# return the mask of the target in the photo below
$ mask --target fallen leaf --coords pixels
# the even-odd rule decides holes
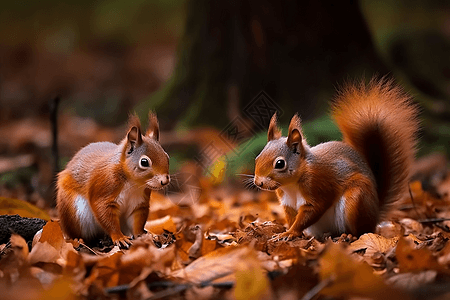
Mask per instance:
[[[44,211],[35,206],[28,202],[18,199],[14,199],[10,198],[0,197],[0,215],[13,215],[17,214],[22,217],[33,218],[39,218],[47,221],[50,220],[50,216]]]
[[[237,300],[256,299],[270,299],[271,295],[270,284],[265,271],[261,267],[260,263],[256,256],[251,256],[246,259],[245,264],[243,263],[238,264],[238,269],[235,274],[236,278],[236,283],[234,289],[234,295]]]
[[[110,256],[103,257],[96,263],[89,276],[86,280],[86,286],[94,285],[98,288],[102,289],[106,287],[112,287],[118,285],[120,275],[118,269],[120,263],[120,259],[124,253],[118,252]]]
[[[198,284],[202,282],[210,281],[230,274],[234,274],[242,265],[246,266],[246,260],[256,255],[253,249],[246,247],[229,247],[225,248],[219,248],[199,258],[183,269],[177,271],[172,274],[173,277],[187,280],[187,281]]]
[[[203,237],[203,240],[201,250],[201,255],[203,256],[215,250],[216,249],[218,244],[216,240],[206,239],[208,238]]]
[[[39,262],[50,263],[56,263],[59,258],[60,258],[60,254],[59,251],[46,241],[44,243],[40,242],[35,245],[30,253],[29,257],[29,261],[31,265],[33,265]]]
[[[0,284],[2,281],[10,283],[13,283],[20,280],[20,275],[25,271],[28,266],[28,260],[29,255],[28,246],[25,240],[21,236],[16,234],[12,234],[10,238],[10,251],[8,251],[3,255],[1,256],[0,263],[0,280]]]
[[[427,270],[429,271],[424,271],[417,273],[403,273],[397,274],[389,278],[386,282],[399,288],[409,290],[418,289],[426,284],[431,283],[435,281],[437,275],[437,271],[433,270]]]
[[[398,237],[386,238],[380,235],[371,233],[361,235],[358,240],[355,241],[350,244],[349,249],[354,252],[364,250],[364,256],[371,257],[377,252],[385,254],[392,250],[396,245],[398,241]]]
[[[409,218],[403,218],[405,219],[401,219],[399,222],[405,230],[404,234],[415,234],[422,233],[423,231],[423,225],[417,221]]]
[[[322,293],[329,296],[340,297],[346,297],[353,296],[384,300],[389,299],[394,299],[394,297],[400,297],[400,299],[406,299],[402,293],[387,286],[380,277],[374,275],[372,268],[365,263],[357,262],[349,256],[347,252],[343,249],[341,245],[330,243],[324,253],[319,260],[320,266],[319,274],[322,282],[328,282]]]
[[[302,298],[305,294],[313,289],[317,285],[318,281],[318,275],[311,267],[301,264],[295,264],[290,268],[289,268],[288,272],[277,277],[271,282],[273,291],[276,295],[278,299],[298,299]]]
[[[153,257],[151,252],[147,248],[141,247],[132,247],[127,253],[127,255],[121,256],[120,263],[118,270],[120,277],[118,284],[127,284],[133,281],[137,277],[139,276],[143,268],[148,267],[152,263]]]
[[[153,233],[158,235],[164,233],[164,229],[173,233],[176,232],[176,226],[171,217],[171,216],[168,215],[162,218],[150,221],[147,221],[145,225],[145,229],[149,232]]]
[[[39,240],[42,243],[47,242],[58,251],[62,248],[65,242],[62,230],[58,222],[51,220],[44,225],[41,236]]]
[[[67,261],[67,257],[69,252],[76,252],[72,244],[65,241],[62,231],[60,227],[59,222],[53,221],[49,221],[42,229],[42,233],[37,233],[38,237],[40,235],[39,241],[33,245],[32,251],[30,252],[29,259],[30,264],[43,263],[55,263],[62,267],[66,265]]]
[[[396,257],[398,261],[400,272],[408,272],[428,270],[438,270],[441,268],[438,263],[436,258],[427,248],[415,249],[413,240],[404,238],[401,238],[398,242],[396,250]]]
[[[24,238],[19,235],[15,234],[12,234],[10,238],[11,248],[17,257],[23,260],[27,258],[29,253],[28,246]]]

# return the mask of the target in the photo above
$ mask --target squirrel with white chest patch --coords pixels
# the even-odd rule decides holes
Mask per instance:
[[[268,131],[268,143],[255,160],[255,169],[254,184],[264,190],[275,191],[285,212],[288,230],[274,238],[279,239],[290,239],[302,235],[303,230],[320,239],[324,233],[331,233],[334,237],[346,232],[358,236],[364,233],[373,232],[378,223],[395,201],[399,199],[408,188],[408,182],[416,148],[416,133],[419,127],[418,110],[407,94],[389,80],[373,80],[368,84],[350,85],[343,89],[332,106],[332,115],[343,135],[343,141],[326,142],[313,147],[308,146],[301,129],[300,118],[296,115],[291,119],[287,137],[282,137],[277,125],[276,114],[272,117]]]
[[[131,115],[129,119],[129,127],[126,137],[118,144],[107,142],[92,143],[81,149],[67,165],[66,169],[59,173],[57,184],[57,208],[60,218],[60,225],[68,238],[80,238],[86,241],[92,241],[107,234],[116,245],[126,247],[131,244],[130,238],[146,233],[144,227],[149,214],[149,206],[151,190],[160,190],[170,182],[169,169],[169,157],[159,143],[159,126],[156,114],[149,112],[149,125],[145,134],[142,133],[139,118],[135,115]]]

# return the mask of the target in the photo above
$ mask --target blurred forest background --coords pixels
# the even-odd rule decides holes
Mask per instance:
[[[450,136],[450,3],[446,1],[371,0],[330,2],[326,1],[213,1],[209,0],[65,1],[45,0],[40,2],[24,1],[9,1],[0,7],[0,195],[27,200],[41,207],[52,203],[54,175],[58,168],[62,168],[78,149],[90,142],[107,140],[117,142],[124,137],[128,112],[136,111],[144,121],[149,109],[155,109],[160,121],[162,146],[171,154],[171,172],[190,172],[199,176],[209,176],[217,184],[224,180],[224,169],[228,174],[252,172],[254,159],[266,142],[266,129],[270,116],[277,110],[284,129],[294,113],[298,111],[304,122],[305,134],[310,145],[339,137],[339,133],[327,115],[329,103],[339,86],[350,80],[370,79],[373,75],[394,77],[415,99],[422,107],[423,129],[421,135],[420,154],[436,151],[449,155]],[[51,112],[59,96],[57,153],[53,147]]]

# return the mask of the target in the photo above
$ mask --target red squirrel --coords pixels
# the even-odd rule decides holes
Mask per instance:
[[[125,138],[118,144],[107,142],[92,143],[78,151],[63,171],[58,174],[57,187],[57,208],[60,218],[60,224],[65,234],[70,238],[80,238],[86,241],[92,241],[106,234],[110,236],[115,245],[127,247],[131,244],[130,238],[146,233],[144,227],[149,214],[149,205],[151,190],[160,190],[170,182],[169,169],[169,157],[159,143],[159,125],[156,115],[150,111],[149,116],[149,125],[145,134],[142,133],[139,118],[135,115],[131,115],[129,119],[129,128]]]
[[[283,137],[277,126],[276,113],[272,117],[268,130],[268,142],[260,154],[256,157],[254,183],[259,188],[275,192],[284,210],[289,229],[273,239],[291,239],[301,235],[304,230],[310,235],[321,238],[325,232],[335,236],[346,233],[358,236],[364,233],[373,232],[376,226],[392,205],[408,188],[408,182],[416,148],[416,133],[419,127],[418,109],[407,94],[390,80],[382,79],[373,79],[367,84],[363,83],[349,85],[340,92],[332,105],[332,115],[343,135],[343,141],[334,141],[323,143],[313,147],[308,146],[301,129],[301,121],[297,114],[291,118],[287,137]]]

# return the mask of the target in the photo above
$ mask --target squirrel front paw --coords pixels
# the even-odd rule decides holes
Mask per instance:
[[[129,247],[132,243],[129,237],[126,236],[122,234],[121,235],[117,234],[118,235],[111,235],[111,239],[113,240],[114,245],[118,246],[119,248],[123,248],[128,249]]]
[[[143,230],[138,233],[133,234],[131,237],[132,239],[136,239],[138,237],[148,234],[149,232],[144,228]]]
[[[269,240],[274,242],[279,241],[287,241],[292,240],[297,237],[301,237],[302,235],[302,231],[298,231],[289,229],[289,230],[283,233],[277,234],[273,236],[273,237]]]

